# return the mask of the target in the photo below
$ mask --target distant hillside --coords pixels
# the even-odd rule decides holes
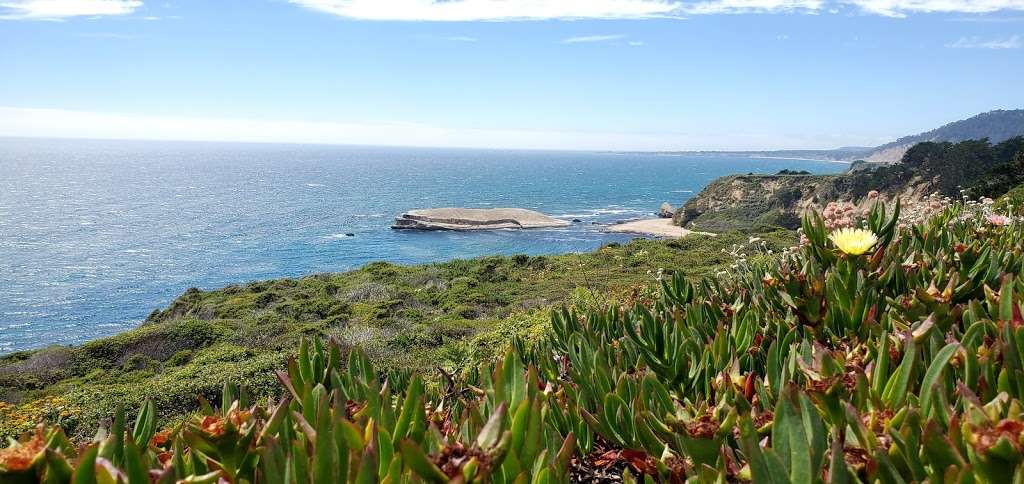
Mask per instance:
[[[875,148],[869,147],[845,147],[829,150],[780,150],[758,151],[698,151],[676,152],[658,152],[658,154],[684,154],[692,156],[724,156],[778,158],[793,159],[805,159],[831,161],[850,161],[860,159]]]
[[[1024,108],[1014,110],[996,110],[980,114],[967,119],[953,122],[927,132],[900,138],[892,142],[875,147],[845,147],[829,150],[779,150],[757,151],[697,151],[681,152],[691,155],[732,155],[737,156],[824,160],[829,161],[845,161],[849,162],[860,160],[877,163],[891,163],[898,162],[910,147],[918,143],[930,141],[941,142],[958,142],[967,140],[988,138],[994,144],[1018,136],[1024,136]],[[676,155],[680,152],[670,152]]]
[[[899,161],[909,148],[918,143],[931,141],[938,142],[958,142],[967,140],[988,138],[992,143],[998,143],[1013,137],[1024,135],[1024,109],[1015,110],[996,110],[980,114],[970,118],[950,123],[930,131],[900,138],[895,141],[876,147],[861,158],[870,162],[894,162]]]

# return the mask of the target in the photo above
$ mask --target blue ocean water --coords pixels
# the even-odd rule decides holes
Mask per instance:
[[[422,263],[489,254],[543,254],[593,250],[607,241],[627,241],[634,236],[607,234],[591,222],[609,223],[651,215],[664,200],[679,205],[716,177],[733,173],[773,173],[786,167],[820,173],[840,171],[845,165],[812,161],[702,156],[567,152],[77,140],[0,139],[0,354],[58,343],[78,343],[137,326],[153,309],[164,307],[189,287],[215,288],[233,283],[351,269],[376,260],[404,263]],[[409,209],[444,206],[491,207],[522,207],[581,222],[565,229],[460,233],[399,231],[388,229],[394,216]]]

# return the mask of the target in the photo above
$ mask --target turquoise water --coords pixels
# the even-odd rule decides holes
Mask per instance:
[[[664,200],[679,205],[714,178],[731,173],[772,173],[787,167],[821,173],[840,171],[845,165],[811,161],[638,154],[162,142],[0,139],[0,353],[60,343],[77,343],[128,329],[190,287],[209,289],[253,280],[348,270],[379,259],[399,263],[422,263],[489,254],[544,254],[591,250],[608,241],[626,241],[634,236],[607,234],[591,222],[610,223],[651,215]],[[463,233],[395,231],[388,228],[395,215],[409,209],[445,206],[528,208],[579,222],[565,229]]]

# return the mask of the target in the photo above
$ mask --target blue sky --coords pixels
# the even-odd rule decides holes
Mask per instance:
[[[1024,0],[560,0],[201,0],[0,0],[0,135],[346,143],[360,144],[634,150],[815,148],[877,144],[992,109],[1024,107]]]

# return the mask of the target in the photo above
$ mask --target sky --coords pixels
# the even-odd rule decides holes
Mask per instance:
[[[986,111],[1024,107],[1024,0],[216,0],[0,0],[0,136],[160,139],[585,150],[704,150],[809,149],[876,145]]]

